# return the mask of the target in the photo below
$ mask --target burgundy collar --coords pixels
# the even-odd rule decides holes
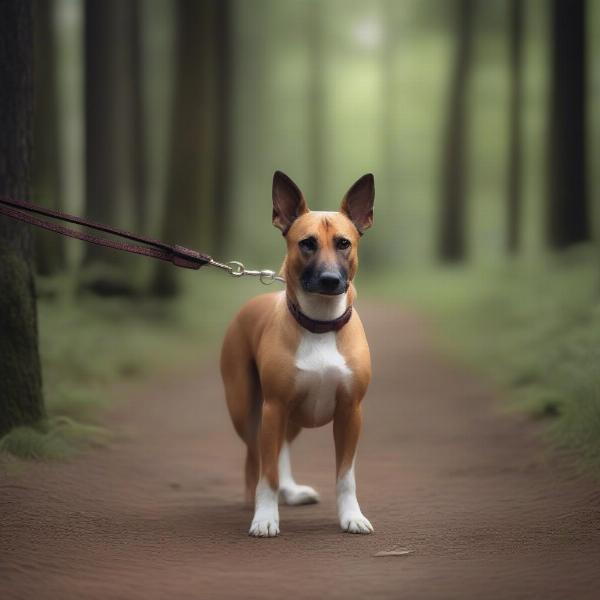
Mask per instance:
[[[352,305],[348,306],[342,315],[335,319],[326,321],[314,320],[303,313],[297,305],[293,303],[289,296],[287,296],[287,305],[290,312],[299,325],[312,333],[320,334],[329,332],[338,331],[348,323],[352,315]]]

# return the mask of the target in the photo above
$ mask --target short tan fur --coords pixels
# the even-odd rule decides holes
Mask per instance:
[[[285,236],[287,252],[281,271],[286,281],[286,291],[258,296],[243,306],[227,330],[221,354],[221,367],[227,405],[236,431],[247,447],[245,474],[247,501],[255,500],[255,514],[250,530],[251,535],[270,537],[279,533],[278,494],[280,490],[280,470],[286,471],[281,493],[292,504],[317,501],[319,495],[311,488],[294,484],[289,465],[289,445],[304,427],[320,426],[333,419],[338,489],[338,508],[342,529],[356,533],[371,533],[373,527],[362,514],[356,500],[353,467],[361,426],[361,403],[371,379],[371,365],[368,345],[361,320],[355,308],[348,323],[336,333],[315,334],[303,329],[288,310],[286,295],[309,317],[318,320],[334,319],[355,300],[354,278],[358,267],[358,248],[361,235],[373,222],[374,183],[372,175],[365,175],[353,185],[343,199],[340,212],[310,212],[299,189],[284,173],[276,172],[273,181],[273,223]]]

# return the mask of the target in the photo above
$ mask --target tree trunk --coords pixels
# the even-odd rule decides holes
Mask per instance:
[[[214,102],[215,94],[214,77],[215,51],[213,39],[215,26],[216,0],[178,0],[176,4],[177,16],[177,30],[176,71],[166,196],[163,207],[162,237],[169,242],[195,246],[199,239],[199,233],[207,230],[202,218],[207,216],[208,196],[213,194],[212,177],[214,154],[214,135],[220,136],[221,132],[214,132]],[[177,275],[172,265],[159,263],[156,268],[151,291],[156,295],[164,297],[174,297],[179,290]]]
[[[133,65],[130,37],[134,10],[132,2],[120,0],[85,0],[85,116],[86,138],[86,216],[90,219],[114,225],[125,224],[133,209],[133,124],[134,117],[132,109]],[[96,262],[117,264],[124,260],[124,253],[110,251],[89,244],[86,248],[86,262]]]
[[[318,206],[325,187],[324,175],[325,169],[324,145],[326,137],[324,118],[325,100],[325,88],[323,60],[324,54],[322,12],[320,0],[311,0],[307,6],[308,14],[309,57],[308,134],[308,140],[310,175],[310,187],[308,201],[311,206]]]
[[[587,192],[586,113],[586,46],[585,0],[572,0],[568,2],[552,0],[552,41],[549,144],[548,241],[552,248],[560,249],[590,239],[590,229]]]
[[[232,97],[231,82],[232,69],[231,44],[231,23],[232,13],[230,0],[219,0],[216,5],[216,22],[213,31],[213,38],[215,43],[216,73],[216,130],[213,134],[216,148],[215,181],[214,198],[212,247],[217,256],[224,256],[228,243],[228,233],[230,229],[230,211],[231,197],[230,180],[231,158],[230,154],[231,136],[231,101]]]
[[[521,238],[522,170],[522,78],[523,16],[523,5],[522,0],[510,0],[509,34],[510,38],[510,95],[509,118],[509,146],[508,169],[507,212],[507,232],[506,245],[509,255],[515,255],[519,251]]]
[[[382,159],[377,184],[384,197],[393,198],[396,188],[399,168],[398,159],[398,132],[396,121],[400,99],[398,94],[396,54],[398,40],[403,38],[402,24],[399,18],[399,9],[396,0],[384,0],[381,5],[382,31],[381,62],[382,75],[381,80],[381,104],[380,125],[382,148]],[[401,253],[400,245],[402,242],[392,229],[384,229],[377,244],[365,245],[361,252],[361,260],[368,265],[383,265],[392,263]],[[387,210],[387,217],[394,219],[400,219],[397,203],[391,203]]]
[[[439,258],[446,262],[457,262],[463,260],[467,253],[466,230],[466,203],[468,118],[467,98],[472,58],[473,18],[474,0],[458,0],[457,21],[457,40],[446,121],[442,163],[438,247]]]
[[[32,232],[24,225],[0,216],[0,435],[15,426],[34,423],[44,415],[38,347],[36,306],[32,262]],[[31,0],[1,0],[0,8],[0,194],[22,199],[29,197],[33,103],[33,25]]]
[[[131,4],[130,37],[132,66],[131,71],[131,79],[132,127],[132,148],[133,190],[134,228],[136,232],[146,233],[148,225],[148,202],[146,184],[147,176],[146,132],[146,114],[144,98],[144,85],[143,34],[142,25],[143,13],[142,0],[128,0]]]
[[[34,0],[34,42],[35,74],[33,172],[33,195],[36,202],[53,209],[60,209],[62,189],[61,180],[61,150],[56,81],[56,47],[53,23],[55,0]],[[38,229],[35,233],[35,253],[37,272],[43,275],[49,275],[61,271],[65,265],[65,249],[64,240],[61,236]]]

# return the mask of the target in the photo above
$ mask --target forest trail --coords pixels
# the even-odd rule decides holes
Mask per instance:
[[[373,536],[342,534],[336,520],[334,492],[334,458],[330,427],[302,432],[292,454],[297,481],[315,486],[323,496],[320,505],[281,508],[281,537],[257,540],[246,535],[252,514],[242,503],[242,445],[234,434],[224,405],[216,358],[195,371],[116,390],[128,399],[111,410],[106,420],[126,433],[108,448],[92,450],[67,463],[35,463],[16,475],[0,474],[0,594],[3,599],[35,599],[282,598],[545,598],[598,598],[600,586],[600,486],[576,475],[543,449],[535,426],[522,417],[504,415],[492,391],[470,374],[435,352],[420,321],[411,314],[376,305],[366,305],[361,311],[372,346],[374,379],[365,403],[365,427],[357,463],[358,492],[362,507],[376,529]],[[407,556],[378,557],[374,554],[399,547],[414,551]]]

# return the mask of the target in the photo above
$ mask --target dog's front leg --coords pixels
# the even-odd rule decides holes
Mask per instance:
[[[249,534],[258,537],[273,537],[279,535],[279,520],[278,497],[279,480],[278,473],[278,460],[285,430],[285,406],[277,400],[265,400],[262,409],[262,418],[260,432],[260,476],[255,495],[255,511]]]
[[[362,423],[362,418],[360,402],[356,401],[342,401],[338,403],[334,419],[334,434],[336,453],[336,468],[337,482],[336,487],[338,515],[341,528],[346,532],[361,534],[370,534],[375,530],[367,518],[362,513],[356,495],[356,486],[354,470],[356,451]]]

